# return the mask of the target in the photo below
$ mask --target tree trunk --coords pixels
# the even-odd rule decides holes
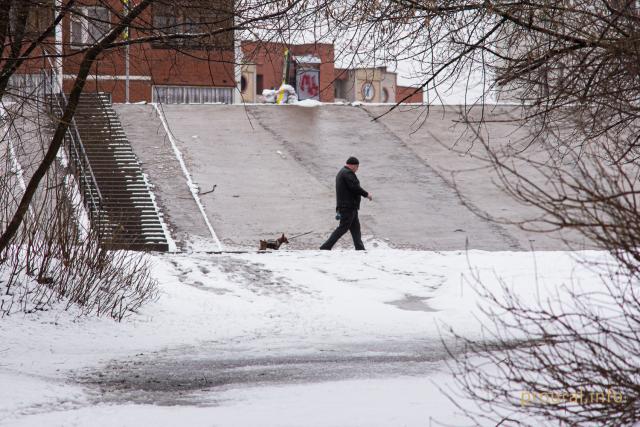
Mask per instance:
[[[46,154],[30,180],[21,199],[17,209],[7,227],[0,237],[0,254],[6,249],[18,230],[23,221],[24,217],[41,181],[54,161],[63,142],[70,123],[72,119],[92,65],[98,55],[121,34],[124,29],[155,0],[143,0],[134,8],[101,40],[87,51],[81,64],[63,116],[58,125]]]

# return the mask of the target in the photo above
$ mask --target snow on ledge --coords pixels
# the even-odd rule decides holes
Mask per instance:
[[[294,105],[297,105],[303,107],[315,107],[323,105],[323,103],[317,100],[309,99],[304,99],[306,100],[299,101]]]

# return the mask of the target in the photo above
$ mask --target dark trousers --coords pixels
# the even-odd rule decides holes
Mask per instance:
[[[335,230],[324,244],[319,248],[323,250],[331,250],[337,241],[348,231],[350,231],[353,239],[354,245],[356,250],[366,250],[361,239],[361,229],[358,217],[358,209],[338,209],[341,215],[340,224]]]

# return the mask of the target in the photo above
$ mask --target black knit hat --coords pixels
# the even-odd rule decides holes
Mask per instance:
[[[359,160],[355,157],[352,156],[348,158],[346,162],[347,165],[359,165]]]

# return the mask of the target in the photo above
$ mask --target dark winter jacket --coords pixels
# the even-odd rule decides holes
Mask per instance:
[[[359,181],[355,173],[347,167],[345,165],[338,173],[336,177],[336,185],[337,209],[345,208],[354,209],[359,209],[361,197],[368,197],[368,192],[361,188]]]

